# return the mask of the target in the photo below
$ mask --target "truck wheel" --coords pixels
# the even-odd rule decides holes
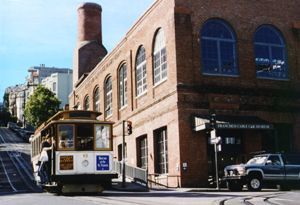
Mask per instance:
[[[248,185],[247,183],[248,190],[253,191],[260,191],[262,187],[262,180],[260,176],[258,175],[251,175],[249,178]]]
[[[227,184],[227,188],[231,191],[241,191],[243,187],[242,183],[239,182],[241,181],[228,181]]]

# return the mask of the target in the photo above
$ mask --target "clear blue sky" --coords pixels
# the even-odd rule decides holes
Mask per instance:
[[[77,8],[79,4],[86,1],[78,0],[0,0],[0,102],[2,101],[4,93],[6,87],[24,83],[28,73],[27,71],[29,67],[44,64],[50,67],[59,67],[72,68],[73,51],[76,45],[77,33]],[[91,0],[87,2],[94,2],[102,5],[102,22],[103,44],[110,52],[125,35],[130,28],[137,20],[152,4],[156,0]]]

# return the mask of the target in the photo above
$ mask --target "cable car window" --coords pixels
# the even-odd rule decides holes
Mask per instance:
[[[61,124],[59,125],[58,126],[58,147],[60,150],[64,150],[65,149],[70,150],[74,149],[74,126],[72,125],[65,124]]]
[[[96,135],[95,144],[96,145],[95,148],[98,149],[109,149],[110,147],[110,126],[106,125],[102,125],[98,124],[100,125],[95,125],[95,137]]]
[[[91,124],[78,124],[77,127],[76,147],[76,150],[93,150],[93,125]]]

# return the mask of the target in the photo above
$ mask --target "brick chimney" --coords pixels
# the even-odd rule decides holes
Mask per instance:
[[[77,8],[78,14],[78,39],[77,46],[74,53],[73,72],[73,82],[74,88],[80,84],[79,79],[83,77],[88,73],[95,68],[95,67],[104,57],[107,53],[106,49],[102,43],[102,28],[101,16],[102,10],[101,6],[95,3],[83,3]]]

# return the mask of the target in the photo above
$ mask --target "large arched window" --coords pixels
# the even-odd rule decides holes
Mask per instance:
[[[84,110],[89,110],[90,109],[89,102],[89,96],[86,96],[84,99]]]
[[[153,71],[154,81],[154,85],[158,84],[164,80],[167,79],[167,56],[166,49],[165,38],[164,33],[162,29],[159,29],[157,33],[156,34],[154,41],[153,60]]]
[[[286,59],[286,49],[284,41],[282,36],[277,29],[270,25],[263,25],[258,28],[255,33],[254,40],[255,61],[256,67],[256,73],[257,77],[265,78],[282,79],[288,79],[288,71]]]
[[[93,99],[94,105],[94,111],[100,112],[100,94],[99,87],[96,87],[94,91],[94,101]]]
[[[127,71],[126,64],[123,64],[119,70],[119,102],[120,108],[125,107],[123,106],[127,105]]]
[[[216,19],[212,19],[207,21],[203,26],[200,35],[201,43],[202,65],[203,67],[202,72],[205,74],[228,75],[238,75],[237,61],[236,52],[236,38],[234,33],[231,27],[225,22],[221,20]]]
[[[105,113],[106,117],[112,115],[112,81],[111,77],[108,77],[106,81],[105,82],[105,90],[104,88],[105,92]]]
[[[147,79],[146,62],[146,57],[145,48],[142,46],[141,46],[138,51],[136,59],[136,95],[138,96],[146,92],[147,88]]]

